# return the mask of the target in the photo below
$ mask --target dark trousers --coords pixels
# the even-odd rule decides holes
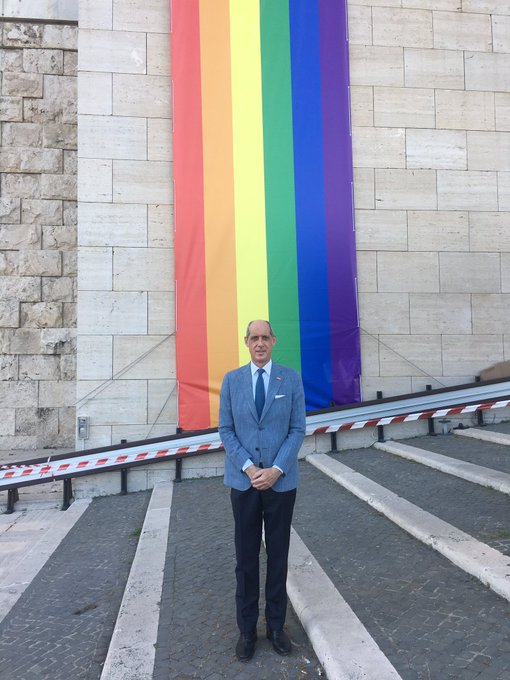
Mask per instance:
[[[271,489],[262,492],[250,487],[247,491],[231,490],[231,499],[235,525],[236,571],[236,607],[238,628],[243,634],[256,629],[259,611],[259,560],[263,523],[264,527],[267,558],[267,568],[265,590],[266,605],[265,609],[266,623],[273,630],[281,629],[285,621],[287,602],[286,581],[291,522],[296,494],[296,489],[285,492],[276,492]]]

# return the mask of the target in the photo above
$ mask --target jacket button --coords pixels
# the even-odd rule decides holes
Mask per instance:
[[[256,447],[255,450],[258,451],[260,450],[259,447]]]

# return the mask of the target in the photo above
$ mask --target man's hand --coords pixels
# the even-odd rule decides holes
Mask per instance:
[[[249,474],[252,486],[258,490],[266,490],[271,488],[282,474],[281,471],[274,467],[262,469],[254,466],[255,470],[254,474]],[[246,470],[248,472],[252,466]]]

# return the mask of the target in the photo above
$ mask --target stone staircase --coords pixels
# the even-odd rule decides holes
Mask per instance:
[[[233,528],[228,493],[218,478],[161,484],[152,492],[93,499],[90,503],[77,502],[65,513],[28,507],[0,520],[0,680],[65,679],[144,680],[311,678],[385,680],[510,680],[510,426],[505,424],[398,442],[385,442],[368,449],[310,455],[301,465],[301,481],[294,517],[288,584],[290,603],[287,628],[295,647],[292,657],[276,657],[265,638],[262,618],[256,655],[251,663],[240,664],[232,653],[235,642]],[[62,519],[71,512],[77,516],[62,526]]]

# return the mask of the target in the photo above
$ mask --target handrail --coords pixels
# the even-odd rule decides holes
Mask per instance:
[[[217,428],[177,434],[163,437],[45,457],[0,466],[0,491],[62,479],[63,480],[83,475],[127,468],[138,465],[188,457],[220,451],[222,447]],[[306,414],[306,434],[333,433],[344,430],[386,425],[397,422],[408,422],[426,418],[439,418],[455,414],[466,414],[510,405],[510,379],[501,379],[472,383],[446,388],[330,408]]]

